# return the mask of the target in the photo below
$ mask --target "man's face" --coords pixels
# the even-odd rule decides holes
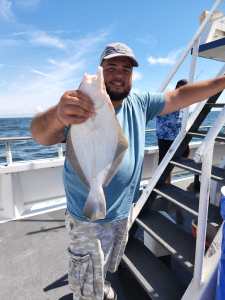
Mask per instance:
[[[131,60],[127,57],[117,57],[113,58],[104,60],[102,64],[106,89],[112,101],[120,101],[127,97],[131,89],[132,85],[132,73],[133,65]]]

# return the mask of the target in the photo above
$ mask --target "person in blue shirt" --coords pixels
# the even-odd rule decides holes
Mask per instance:
[[[177,111],[164,115],[158,115],[156,118],[156,133],[158,141],[159,155],[158,163],[159,165],[166,154],[179,132],[181,130],[182,122],[183,111],[177,110]],[[158,184],[164,184],[162,183],[171,184],[171,173],[174,166],[168,166],[161,177]],[[196,192],[199,192],[200,186],[199,175],[195,175],[193,184],[191,184],[189,188]],[[190,153],[189,145],[182,151],[176,154],[176,158],[183,157],[188,157]],[[189,83],[188,82],[187,79],[180,79],[177,83],[175,89],[177,89]]]
[[[133,68],[139,66],[132,50],[125,44],[117,42],[106,46],[101,56],[100,63],[103,69],[105,85],[115,110],[116,116],[127,139],[129,145],[117,172],[109,184],[104,190],[106,196],[107,212],[105,219],[92,222],[83,215],[83,208],[87,197],[88,189],[81,180],[72,167],[66,156],[64,167],[64,180],[67,202],[66,226],[71,240],[68,250],[70,255],[68,276],[70,286],[73,291],[74,300],[82,299],[87,300],[105,300],[116,299],[116,293],[105,280],[107,271],[115,272],[119,264],[124,251],[128,236],[129,216],[133,202],[137,200],[143,162],[145,141],[145,130],[147,122],[158,115],[164,115],[205,99],[217,93],[225,88],[225,77],[200,82],[193,84],[188,84],[178,89],[161,94],[146,93],[142,94],[131,94]],[[50,145],[62,142],[66,140],[65,131],[72,124],[80,124],[95,115],[95,109],[92,101],[87,95],[76,89],[64,93],[57,104],[46,111],[35,116],[32,121],[31,127],[32,137],[42,144]]]
[[[177,136],[181,128],[182,122],[182,111],[179,110],[165,115],[160,115],[156,117],[156,133],[158,141],[159,157],[158,162],[160,165],[160,163],[166,154],[173,142]],[[167,167],[160,181],[161,185],[164,181],[167,185],[171,183],[171,173],[172,169],[173,168]],[[175,89],[176,87],[176,89],[187,84],[189,83],[186,79],[182,79],[177,82]],[[183,153],[179,153],[184,157],[188,157],[190,150],[188,145],[187,147]]]

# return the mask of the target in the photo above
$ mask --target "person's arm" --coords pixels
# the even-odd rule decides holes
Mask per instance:
[[[208,98],[216,94],[225,89],[225,76],[223,76],[218,78],[210,80],[200,81],[192,84],[188,84],[177,89],[165,93],[165,105],[160,115],[164,115],[188,106],[194,103],[199,102]]]
[[[58,143],[63,142],[65,138],[64,134],[64,130],[66,126],[73,124],[79,124],[85,121],[94,114],[94,106],[92,100],[86,95],[77,89],[76,91],[69,91],[64,93],[57,105],[49,109],[45,112],[39,114],[34,117],[31,124],[31,130],[32,136],[35,140],[41,144],[46,145],[50,145]]]

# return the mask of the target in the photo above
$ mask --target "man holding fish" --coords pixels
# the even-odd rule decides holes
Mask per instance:
[[[189,84],[164,94],[134,94],[130,93],[132,86],[132,75],[133,67],[137,67],[138,63],[133,52],[127,45],[118,42],[107,45],[101,56],[97,75],[85,75],[78,89],[65,92],[58,104],[43,113],[37,115],[32,122],[31,129],[33,137],[41,144],[50,145],[66,141],[66,154],[64,168],[64,182],[67,200],[66,224],[71,240],[68,250],[70,255],[69,268],[69,283],[74,295],[74,300],[103,300],[117,299],[116,293],[105,279],[106,272],[116,272],[124,251],[128,237],[129,217],[132,204],[138,197],[144,153],[146,124],[156,116],[170,113],[212,96],[225,88],[225,77]]]

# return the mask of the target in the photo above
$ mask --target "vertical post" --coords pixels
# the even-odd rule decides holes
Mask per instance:
[[[215,300],[222,300],[224,299],[225,281],[225,264],[224,260],[225,250],[225,223],[224,225],[225,217],[225,187],[224,185],[221,189],[220,209],[222,218],[223,218],[222,231],[222,236],[221,255],[220,260],[218,268],[217,280],[217,284],[216,295]]]
[[[200,37],[198,37],[195,42],[193,47],[192,58],[189,74],[189,83],[195,82],[194,81],[196,68],[197,62],[198,53],[200,40]],[[183,113],[182,124],[181,131],[186,133],[186,129],[189,116],[189,107],[185,107],[187,108],[183,109]]]
[[[12,155],[10,143],[11,142],[7,141],[5,142],[6,150],[6,159],[8,166],[10,163],[11,165],[13,161],[12,159]]]
[[[192,58],[190,70],[189,75],[189,82],[194,82],[196,68],[198,55],[199,50],[200,38],[201,37],[198,37],[195,42],[193,48],[192,54]]]
[[[211,143],[215,141],[215,139],[219,133],[222,128],[224,124],[225,116],[225,108],[223,108],[223,109],[219,114],[216,121],[212,127],[211,127],[206,136],[204,140],[200,146],[197,150],[195,154],[194,159],[197,163],[198,162],[201,160],[201,156],[205,153],[209,151],[210,151]]]
[[[196,245],[195,260],[195,266],[193,280],[196,287],[200,286],[202,282],[202,276],[203,262],[205,250],[206,231],[207,227],[208,208],[209,200],[210,182],[211,174],[211,170],[213,155],[213,151],[214,143],[211,143],[210,147],[209,147],[207,152],[202,155],[202,168],[201,185],[199,203],[199,213],[198,218],[197,237]]]
[[[58,157],[61,158],[63,157],[63,146],[61,143],[57,145],[58,151]]]

